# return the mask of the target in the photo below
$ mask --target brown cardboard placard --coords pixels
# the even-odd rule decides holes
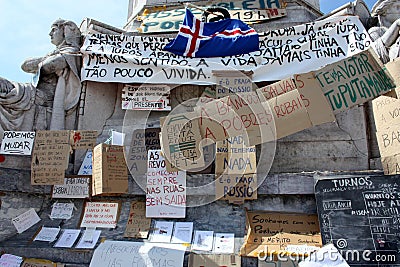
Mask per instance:
[[[356,105],[361,104],[388,92],[396,88],[392,77],[387,70],[382,64],[378,57],[372,48],[369,49],[334,63],[328,65],[316,71],[312,72],[318,82],[318,88],[321,89],[328,101],[335,115]]]
[[[335,121],[335,116],[331,107],[328,101],[324,95],[321,89],[318,89],[318,82],[312,73],[306,73],[301,75],[295,75],[294,79],[296,83],[297,89],[299,93],[304,105],[307,109],[308,115],[313,126],[319,125],[325,123]]]
[[[189,267],[214,267],[218,266],[231,267],[240,267],[241,265],[241,257],[237,255],[231,254],[200,254],[190,253],[189,256]]]
[[[396,155],[387,156],[383,156],[381,157],[381,161],[385,175],[395,175],[400,174],[400,154],[396,154]]]
[[[397,98],[399,98],[400,96],[400,59],[399,57],[391,61],[384,65],[388,71],[393,78],[396,85],[396,87],[395,91],[397,94]],[[392,97],[394,97],[393,95]]]
[[[65,171],[68,167],[69,154],[70,150],[69,137],[69,131],[37,131],[35,139],[34,148],[32,155],[31,168],[31,185],[47,185],[62,184],[64,183]]]
[[[372,101],[374,119],[377,131],[381,131],[386,128],[395,125],[400,124],[400,99],[395,98],[386,96],[380,96]]]
[[[248,136],[249,146],[258,144],[271,140],[260,140],[261,132],[269,131],[270,124],[273,123],[273,116],[268,106],[267,109],[261,102],[256,92],[250,92],[226,96],[226,97],[212,101],[196,109],[196,110],[199,115],[199,123],[203,138],[209,138],[215,141],[221,141],[231,137],[242,135]],[[270,135],[267,136],[272,140]]]
[[[163,153],[165,158],[172,166],[171,168],[167,166],[167,171],[172,171],[176,168],[180,170],[189,170],[193,168],[200,168],[205,166],[204,158],[200,150],[200,143],[202,140],[198,123],[197,112],[190,112],[188,113],[173,115],[166,117],[160,118],[161,126],[161,133],[162,137],[161,140]]]
[[[70,143],[73,149],[93,149],[96,144],[96,140],[97,138],[98,132],[94,130],[71,130],[70,133]]]
[[[321,247],[322,243],[320,232],[318,217],[317,215],[313,215],[290,213],[283,213],[259,211],[246,211],[246,224],[247,234],[245,238],[245,241],[240,250],[240,256],[256,257],[263,253],[266,254],[274,254],[282,252],[291,252],[286,250],[288,245],[307,245]]]
[[[55,263],[51,261],[42,259],[27,258],[26,260],[25,258],[21,266],[22,267],[55,267],[59,266]]]
[[[124,155],[124,150],[123,146],[111,145],[101,143],[94,148],[93,155],[92,187],[92,195],[108,195],[123,194],[128,192],[128,173]]]
[[[215,182],[216,188],[216,199],[228,200],[230,204],[231,203],[240,204],[247,200],[253,200],[257,199],[257,174],[246,174],[240,175],[228,174],[224,174],[217,177]]]
[[[124,237],[139,238],[147,238],[150,228],[151,222],[151,218],[146,218],[146,203],[143,201],[132,201],[131,203],[130,210],[126,227],[124,234]]]
[[[377,132],[376,133],[378,143],[380,154],[383,157],[392,156],[398,154],[400,154],[400,124],[399,124],[389,127],[381,129]]]
[[[297,89],[294,90],[268,100],[269,101],[262,103],[265,105],[269,105],[273,112],[276,130],[276,135],[278,139],[311,127],[312,125],[311,121],[304,103]]]
[[[283,79],[274,83],[260,88],[256,90],[257,94],[258,94],[261,101],[265,102],[265,101],[291,91],[297,89],[297,87],[295,81],[293,77],[289,77],[284,79]]]

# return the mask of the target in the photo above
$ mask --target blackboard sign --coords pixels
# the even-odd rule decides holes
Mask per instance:
[[[400,266],[400,176],[386,176],[381,173],[364,173],[358,174],[334,175],[329,173],[315,174],[315,194],[323,244],[333,243],[343,256],[350,266]]]

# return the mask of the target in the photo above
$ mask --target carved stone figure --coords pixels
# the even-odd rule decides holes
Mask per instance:
[[[21,67],[26,72],[36,74],[37,82],[36,86],[28,83],[21,83],[9,81],[0,77],[0,134],[6,130],[32,130],[49,129],[53,130],[70,129],[74,128],[76,115],[75,111],[79,101],[81,88],[80,76],[81,58],[79,53],[82,39],[80,30],[74,22],[60,19],[52,24],[50,33],[51,41],[56,47],[55,50],[43,57],[35,58],[30,58],[24,61]]]
[[[375,3],[372,9],[372,16],[376,18],[378,22],[379,26],[373,27],[369,30],[370,35],[373,41],[374,39],[373,47],[380,57],[383,63],[386,63],[400,56],[400,2],[397,0],[380,0]]]

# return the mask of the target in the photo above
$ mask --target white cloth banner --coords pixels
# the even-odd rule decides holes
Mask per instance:
[[[357,16],[340,16],[320,21],[312,22],[297,26],[268,31],[260,34],[260,51],[253,52],[248,54],[225,57],[203,58],[191,58],[178,56],[161,49],[172,39],[161,37],[95,34],[86,36],[85,41],[81,49],[83,56],[83,66],[80,79],[101,82],[181,84],[185,83],[196,84],[212,84],[216,82],[212,74],[213,70],[235,70],[253,71],[253,81],[271,81],[283,79],[293,74],[308,72],[338,61],[364,50],[371,44],[370,37]]]

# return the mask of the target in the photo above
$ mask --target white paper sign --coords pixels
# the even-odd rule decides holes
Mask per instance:
[[[78,175],[92,175],[92,150],[88,150],[86,153],[85,157],[80,168],[78,172]]]
[[[214,247],[213,249],[215,254],[233,254],[234,252],[234,233],[216,233],[214,239]]]
[[[98,227],[103,228],[115,228],[117,223],[118,206],[120,206],[115,202],[111,203],[105,202],[86,202],[86,205],[84,209],[84,213],[80,228],[81,227],[94,228]]]
[[[55,203],[54,202],[50,216],[51,219],[69,219],[72,217],[72,213],[74,208],[74,204],[72,203],[57,203],[59,202]]]
[[[161,154],[161,150],[148,150],[148,168],[147,177],[146,200],[146,217],[155,218],[185,218],[186,212],[186,172],[182,171],[168,172],[166,169],[166,162],[164,158]]]
[[[78,229],[64,229],[61,235],[57,241],[54,245],[54,247],[69,248],[71,248],[77,239],[80,233],[80,230]]]
[[[90,267],[128,266],[135,266],[139,267],[150,266],[165,266],[178,267],[183,266],[183,264],[185,249],[182,245],[176,244],[167,244],[147,243],[139,242],[117,241],[105,241],[98,246],[94,252],[90,265]]]
[[[169,98],[170,92],[170,87],[166,85],[152,84],[144,84],[140,86],[135,86],[127,85],[123,88],[122,93],[122,109],[139,110],[169,111],[171,110]]]
[[[12,219],[12,222],[17,230],[18,233],[21,233],[25,231],[40,221],[40,219],[36,212],[33,208],[32,208],[27,211],[23,213],[17,217]]]
[[[170,243],[174,225],[174,222],[170,221],[156,221],[154,225],[154,228],[152,232],[151,231],[150,242],[166,243]]]
[[[17,256],[10,254],[2,254],[0,258],[0,267],[20,267],[21,263],[23,262],[23,258],[19,256]]]
[[[5,131],[3,135],[3,139],[1,143],[0,150],[0,154],[21,155],[31,155],[35,136],[35,132],[13,131]]]
[[[281,29],[274,29],[260,34],[259,42],[260,50],[255,52],[238,56],[205,58],[193,58],[178,56],[163,50],[164,46],[170,42],[173,38],[146,36],[117,36],[97,34],[85,36],[85,41],[81,49],[83,56],[83,66],[81,70],[81,79],[102,82],[141,83],[180,84],[186,83],[195,84],[211,84],[216,83],[211,71],[233,69],[247,71],[253,71],[253,82],[281,80],[293,74],[309,72],[353,55],[366,49],[371,43],[369,35],[358,17],[354,16],[337,16],[321,20]],[[110,62],[105,55],[116,59]],[[118,47],[114,44],[118,43]]]
[[[91,249],[95,247],[95,245],[96,245],[101,233],[101,230],[95,230],[94,232],[90,232],[91,238],[89,239],[87,238],[87,234],[89,233],[86,229],[83,234],[75,248],[86,249]]]
[[[190,244],[192,240],[193,228],[193,222],[176,222],[174,228],[173,234],[172,236],[171,243],[188,243]]]
[[[116,131],[112,131],[112,135],[111,142],[112,145],[118,145],[123,146],[124,144],[125,135],[126,134],[122,133]]]
[[[213,247],[213,236],[214,232],[212,231],[195,231],[194,235],[194,239],[192,245],[192,250],[207,251],[211,251]]]
[[[85,198],[89,197],[89,195],[90,177],[81,177],[77,178],[65,178],[64,180],[64,184],[62,185],[54,185],[53,187],[52,194],[52,198]]]
[[[54,228],[46,227],[42,227],[39,233],[35,236],[34,241],[41,241],[52,242],[55,240],[56,240],[58,233],[59,235],[60,229],[61,228]]]

